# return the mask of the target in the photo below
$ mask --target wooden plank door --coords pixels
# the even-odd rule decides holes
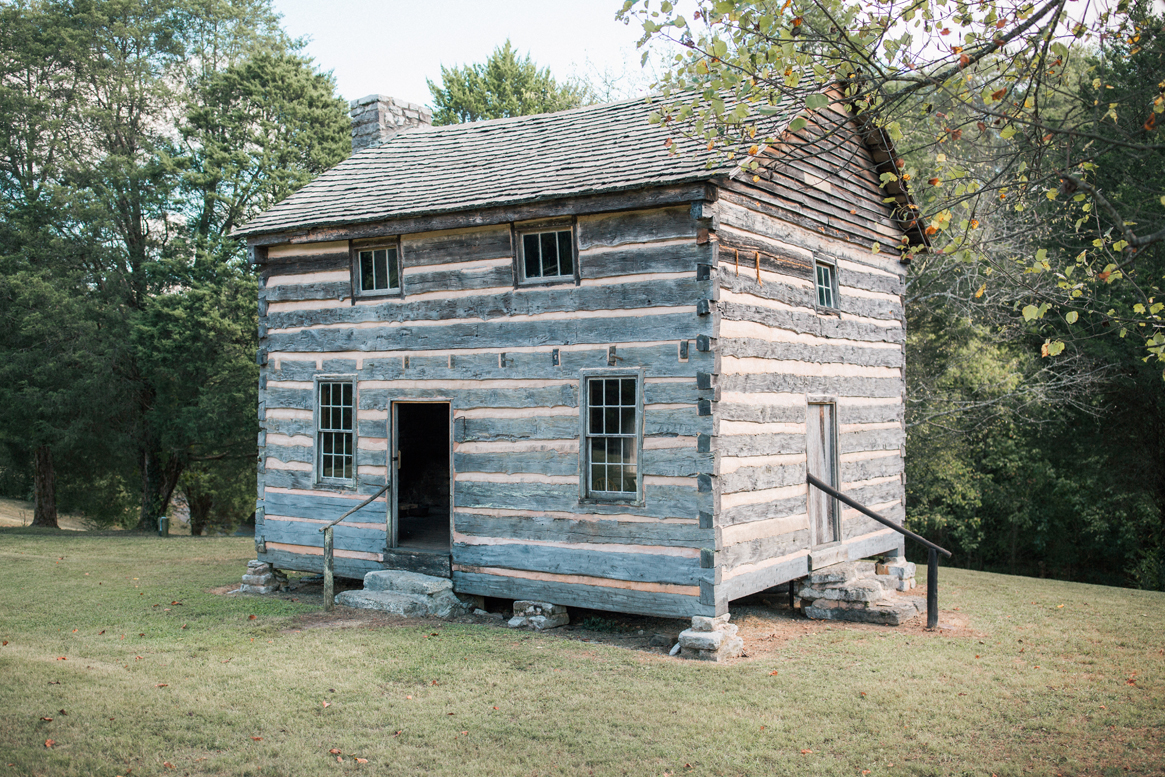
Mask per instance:
[[[836,410],[833,403],[809,403],[808,408],[807,441],[807,462],[808,472],[833,487],[838,488]],[[815,546],[839,541],[839,512],[836,500],[818,488],[809,486],[808,513]]]

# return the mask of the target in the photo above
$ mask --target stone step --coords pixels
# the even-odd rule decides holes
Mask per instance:
[[[364,576],[364,589],[371,591],[382,591],[429,596],[433,596],[445,591],[452,591],[452,582],[449,578],[439,577],[401,570],[378,570],[369,572]]]
[[[863,604],[818,600],[804,608],[805,615],[811,619],[857,622],[897,626],[925,610],[925,601],[914,597],[893,596],[873,603]]]
[[[345,606],[363,609],[370,609],[407,617],[425,617],[431,615],[432,605],[430,597],[417,594],[384,591],[350,590],[342,592],[335,597],[336,603]]]
[[[808,582],[813,586],[826,585],[843,585],[867,577],[874,576],[875,566],[873,562],[863,561],[855,561],[837,564],[815,570],[808,575]]]

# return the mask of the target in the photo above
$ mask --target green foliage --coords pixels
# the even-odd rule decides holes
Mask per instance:
[[[592,90],[581,82],[570,81],[558,84],[548,69],[539,69],[529,56],[520,59],[508,39],[503,46],[496,48],[486,63],[441,69],[441,83],[427,82],[433,98],[435,126],[559,111],[594,102]]]
[[[36,0],[0,7],[0,238],[0,321],[0,367],[4,380],[0,438],[15,462],[39,445],[53,448],[66,498],[90,511],[97,493],[112,507],[92,514],[104,521],[125,518],[127,494],[138,491],[138,527],[151,529],[188,468],[197,470],[185,482],[204,497],[210,488],[216,508],[242,520],[250,510],[238,497],[241,483],[254,482],[257,323],[255,276],[229,231],[349,154],[348,112],[329,75],[318,74],[282,31],[269,0]]]

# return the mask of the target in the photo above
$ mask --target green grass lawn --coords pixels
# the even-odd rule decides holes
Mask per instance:
[[[183,538],[0,529],[0,755],[0,777],[11,775],[251,775],[404,774],[625,775],[996,775],[1165,774],[1165,594],[943,569],[940,590],[942,608],[966,619],[968,630],[952,636],[866,627],[804,630],[753,658],[717,666],[487,625],[423,623],[378,627],[304,620],[319,608],[283,599],[209,593],[238,581],[253,550],[249,538]]]

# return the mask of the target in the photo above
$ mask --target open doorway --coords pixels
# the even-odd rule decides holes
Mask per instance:
[[[396,504],[395,547],[403,549],[447,553],[451,550],[451,492],[450,465],[451,461],[450,404],[446,402],[397,402],[393,404],[395,425],[393,462],[396,467],[394,490]]]

